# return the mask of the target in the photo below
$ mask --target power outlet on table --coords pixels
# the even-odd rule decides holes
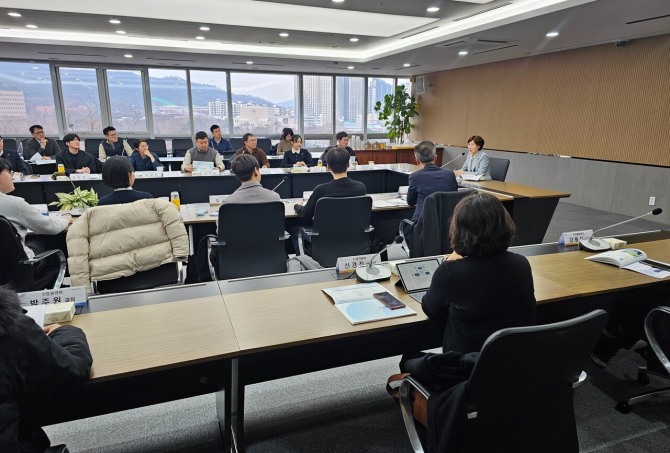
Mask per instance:
[[[653,196],[649,198],[649,204],[650,206],[654,206],[655,204],[655,196],[654,198]]]

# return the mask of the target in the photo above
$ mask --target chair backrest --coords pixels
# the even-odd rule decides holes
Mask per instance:
[[[57,139],[56,142],[58,146],[61,151],[65,151],[67,150],[67,146],[65,145],[63,140],[61,139]]]
[[[491,180],[500,181],[505,181],[507,172],[509,167],[510,163],[509,159],[493,158],[490,157],[489,159]]]
[[[187,150],[193,148],[193,142],[191,138],[173,138],[172,141],[172,146],[173,156],[184,156]]]
[[[168,263],[146,271],[141,271],[127,277],[103,281],[96,281],[92,282],[95,294],[108,294],[143,290],[155,288],[161,286],[172,285],[181,283],[179,277],[181,263]]]
[[[167,157],[167,150],[166,143],[164,139],[147,139],[147,143],[149,147],[150,151],[154,152],[157,156],[162,157]]]
[[[284,204],[280,201],[274,201],[265,203],[223,204],[219,210],[218,241],[226,244],[218,247],[218,274],[220,279],[230,279],[287,272],[287,255],[285,249],[285,214]]]
[[[644,325],[645,333],[647,337],[649,345],[653,351],[656,358],[655,363],[659,364],[669,376],[670,374],[670,362],[667,355],[670,351],[670,307],[663,306],[652,309],[646,317]],[[661,371],[655,369],[652,371]]]
[[[477,191],[471,190],[461,190],[454,192],[436,192],[425,198],[421,216],[417,219],[409,235],[410,258],[451,253],[449,229],[454,209],[460,200]]]
[[[466,386],[468,413],[477,415],[468,417],[462,445],[466,451],[512,451],[577,452],[579,448],[573,406],[573,386],[577,381],[607,321],[607,313],[602,310],[596,310],[585,315],[565,321],[544,325],[503,329],[491,335],[486,341]]]
[[[312,229],[319,234],[311,237],[311,255],[322,267],[330,267],[335,266],[338,257],[366,254],[369,252],[369,233],[372,203],[372,198],[368,196],[337,198],[325,197],[318,200],[316,204]]]
[[[14,150],[14,151],[18,150],[18,144],[16,139],[10,138],[5,138],[3,139],[4,149],[9,150]]]
[[[84,150],[90,154],[96,157],[100,156],[99,155],[99,145],[106,139],[100,138],[95,138],[93,139],[85,139],[84,142]]]
[[[241,138],[230,138],[229,141],[233,150],[236,151],[242,147],[243,146],[243,142]]]
[[[267,138],[258,138],[257,141],[257,148],[259,148],[266,152],[266,154],[270,154],[271,152],[272,146],[271,139]]]
[[[0,216],[0,235],[3,239],[2,241],[3,257],[0,261],[0,285],[9,284],[18,292],[32,290],[33,274],[32,266],[19,264],[19,262],[28,259],[17,231],[12,223],[3,216]]]

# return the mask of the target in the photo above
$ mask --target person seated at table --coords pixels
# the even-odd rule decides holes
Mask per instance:
[[[260,166],[256,158],[249,154],[241,154],[235,156],[231,161],[231,170],[241,184],[233,193],[222,201],[222,204],[241,203],[262,203],[281,200],[279,194],[275,191],[264,188],[260,183],[261,179]]]
[[[336,134],[337,145],[326,148],[326,152],[337,147],[345,149],[348,153],[350,157],[356,157],[355,151],[349,146],[349,135],[345,131],[341,131]],[[353,161],[357,164],[357,158]]]
[[[32,258],[36,255],[51,249],[49,242],[39,235],[56,235],[64,230],[72,223],[71,215],[55,216],[45,216],[36,208],[27,203],[22,197],[7,195],[15,190],[11,169],[11,164],[6,160],[0,157],[0,216],[3,216],[12,223],[20,236],[24,250],[28,258]],[[58,259],[54,256],[40,261],[34,265],[35,288],[45,288],[54,281],[59,271]],[[37,234],[31,235],[29,243],[26,245],[26,236],[29,229]]]
[[[222,155],[225,153],[230,153],[234,152],[234,151],[228,140],[222,137],[221,127],[215,124],[210,127],[211,134],[212,132],[212,137],[209,141],[209,146],[214,149]]]
[[[416,221],[421,215],[425,198],[435,192],[450,192],[458,190],[458,184],[453,171],[436,166],[435,163],[436,156],[435,145],[429,141],[423,141],[415,147],[414,152],[416,163],[421,169],[409,175],[408,182],[407,203],[411,206],[416,206],[412,217],[412,221]]]
[[[4,149],[4,142],[2,136],[0,136],[0,157],[6,159],[11,165],[12,169],[15,169],[14,176],[20,176],[32,174],[32,170],[29,164],[24,161],[19,155],[17,151],[15,150]]]
[[[293,135],[291,141],[292,148],[284,153],[281,167],[285,168],[300,167],[312,167],[312,156],[310,152],[302,147],[302,137],[299,135]]]
[[[133,149],[134,148],[133,152],[128,159],[135,171],[155,171],[164,166],[160,161],[156,153],[150,151],[149,146],[147,141],[143,139],[138,139],[134,141]]]
[[[67,401],[67,395],[77,390],[89,377],[92,364],[92,357],[85,334],[80,328],[70,325],[52,324],[43,328],[27,315],[20,305],[17,293],[5,286],[0,286],[0,371],[0,445],[0,452],[44,452],[51,445],[46,434],[36,422],[44,408],[54,409]]]
[[[316,204],[319,199],[325,197],[352,197],[366,195],[366,188],[364,184],[358,181],[355,181],[347,177],[347,170],[349,166],[349,153],[343,148],[337,148],[332,149],[325,154],[326,167],[333,177],[332,181],[318,185],[314,190],[306,204],[295,204],[294,209],[300,218],[303,225],[311,225],[313,220]]]
[[[133,151],[127,141],[120,139],[115,128],[111,126],[109,126],[103,129],[103,133],[107,138],[101,142],[98,149],[99,159],[103,160],[108,157],[117,156],[130,156]]]
[[[51,159],[61,150],[55,140],[51,139],[45,137],[44,128],[40,125],[32,125],[29,129],[33,137],[27,142],[23,151],[24,160],[28,161],[32,159],[35,154],[39,153],[42,157],[42,159]]]
[[[257,148],[257,139],[253,134],[249,133],[245,133],[242,138],[243,142],[243,147],[236,151],[235,155],[250,154],[254,156],[257,160],[262,168],[271,168],[266,154],[261,148]]]
[[[135,175],[133,167],[127,158],[120,156],[114,156],[107,159],[102,168],[102,173],[103,183],[107,186],[114,189],[112,193],[102,197],[99,199],[98,206],[128,203],[143,199],[150,199],[154,197],[147,192],[137,191],[131,188],[135,181]]]
[[[213,148],[209,146],[209,139],[207,134],[203,131],[196,132],[195,141],[195,146],[187,151],[184,157],[181,168],[182,172],[193,172],[194,168],[193,162],[212,162],[215,169],[222,171],[226,168],[221,155]]]
[[[56,154],[55,159],[57,165],[62,164],[67,173],[81,173],[85,174],[94,173],[100,173],[101,169],[101,162],[96,160],[94,156],[80,149],[81,145],[80,139],[77,134],[69,133],[63,138],[63,142],[67,146],[67,150]]]
[[[480,136],[475,135],[469,138],[467,142],[468,151],[468,155],[461,169],[454,172],[457,176],[467,172],[482,176],[481,180],[491,180],[489,156],[485,152],[481,151],[484,145],[484,139]]]
[[[281,138],[276,148],[276,155],[282,155],[293,148],[292,140],[294,136],[294,131],[290,128],[284,128],[282,132]]]

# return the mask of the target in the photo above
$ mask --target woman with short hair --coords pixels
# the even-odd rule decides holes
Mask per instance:
[[[114,156],[107,159],[102,168],[102,173],[103,183],[107,186],[113,188],[114,192],[99,199],[99,206],[127,203],[130,203],[142,199],[149,199],[154,197],[147,192],[137,191],[132,188],[135,180],[135,175],[133,167],[130,163],[127,158],[120,156]]]
[[[280,140],[277,145],[276,152],[277,155],[282,155],[286,152],[292,149],[292,140],[294,133],[291,128],[283,128],[282,135]]]

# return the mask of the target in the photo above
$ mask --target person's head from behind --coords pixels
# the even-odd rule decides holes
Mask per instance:
[[[483,148],[485,143],[483,138],[481,137],[482,136],[474,135],[467,140],[468,148],[469,153],[473,154],[477,152]]]
[[[281,140],[291,141],[294,134],[293,130],[290,128],[284,128],[282,132]]]
[[[509,247],[515,231],[515,226],[509,214],[505,209],[500,201],[491,194],[483,193],[477,193],[465,197],[455,207],[450,226],[451,245],[455,252],[463,256],[473,256],[488,257],[505,251]]]
[[[118,134],[115,128],[111,126],[109,126],[103,129],[103,133],[107,139],[108,143],[116,143],[118,140]]]
[[[417,163],[421,163],[425,164],[430,163],[434,161],[436,156],[435,145],[430,141],[421,141],[415,148],[414,152]]]
[[[120,189],[129,187],[133,184],[135,179],[134,170],[128,159],[122,156],[114,156],[107,159],[104,164],[102,170],[102,178],[105,185],[114,189]]]
[[[231,169],[233,173],[241,182],[246,182],[250,180],[256,175],[260,180],[260,166],[257,159],[252,154],[239,154],[231,160]]]
[[[348,146],[349,142],[349,136],[345,131],[341,131],[336,134],[337,146],[340,147],[345,148]]]
[[[339,147],[330,149],[325,156],[325,161],[329,170],[333,173],[336,174],[346,173],[349,165],[349,154],[346,149]]]
[[[205,152],[208,150],[209,144],[209,138],[206,132],[202,131],[198,131],[195,136],[196,146],[199,152]]]
[[[221,130],[219,125],[213,124],[210,128],[213,138],[217,139],[215,140],[220,140],[222,136]]]
[[[22,312],[18,295],[9,285],[0,285],[0,304],[3,308],[2,309],[5,316],[0,317],[0,337],[8,334],[10,326],[14,323],[13,319],[20,316]]]

